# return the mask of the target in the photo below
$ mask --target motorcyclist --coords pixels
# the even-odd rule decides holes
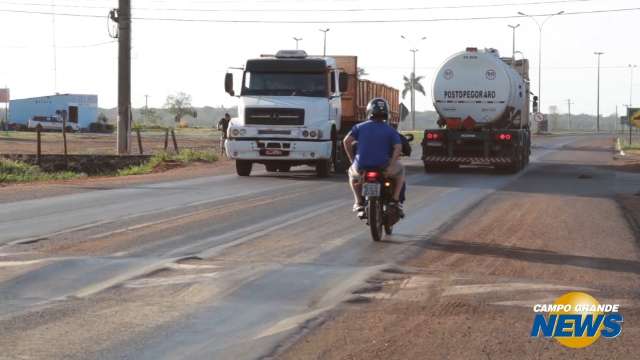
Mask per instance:
[[[400,202],[400,195],[404,183],[405,171],[399,160],[402,152],[402,143],[399,133],[387,124],[389,116],[389,107],[387,101],[382,98],[374,98],[367,104],[367,121],[360,123],[353,127],[343,142],[348,157],[352,164],[349,170],[349,181],[354,197],[353,211],[358,213],[359,218],[364,214],[364,200],[361,194],[361,174],[363,169],[372,168],[384,168],[385,175],[394,179],[393,201],[389,205],[396,207],[402,217],[402,206]],[[357,153],[354,155],[354,145],[357,141]]]

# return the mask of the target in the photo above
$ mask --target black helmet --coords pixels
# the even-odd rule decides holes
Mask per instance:
[[[374,98],[368,103],[367,108],[367,115],[368,119],[387,121],[389,117],[389,108],[388,104],[386,100],[382,98]]]

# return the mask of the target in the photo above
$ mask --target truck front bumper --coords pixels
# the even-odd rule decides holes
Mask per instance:
[[[332,140],[315,140],[311,141],[307,140],[273,139],[245,138],[235,138],[229,139],[225,142],[225,150],[228,157],[232,159],[266,161],[272,161],[283,160],[307,162],[330,159],[332,151]]]

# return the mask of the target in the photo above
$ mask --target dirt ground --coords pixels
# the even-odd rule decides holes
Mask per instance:
[[[619,180],[610,169],[621,166],[621,170],[639,169],[627,161],[612,160],[612,145],[607,142],[593,144],[577,144],[535,168],[513,185],[490,196],[439,235],[414,241],[419,255],[398,267],[385,271],[369,281],[369,286],[354,293],[354,298],[326,316],[310,323],[279,358],[288,359],[628,359],[638,358],[640,329],[640,249],[640,195],[616,193],[615,184]],[[556,340],[530,337],[533,316],[532,305],[538,303],[552,303],[555,298],[569,291],[585,291],[603,303],[620,303],[624,320],[622,335],[614,339],[600,339],[592,346],[582,349],[572,349],[561,346]],[[548,187],[540,186],[542,177],[557,179]]]
[[[69,154],[115,154],[116,148],[116,134],[76,133],[67,134],[67,145]],[[179,149],[210,150],[219,150],[219,142],[220,132],[209,129],[176,129],[176,139]],[[0,154],[36,154],[36,134],[32,132],[0,132]],[[165,135],[164,131],[142,131],[141,136],[144,154],[156,153],[164,149]],[[42,133],[42,154],[63,154],[62,134],[50,132]],[[135,132],[130,138],[132,154],[139,154],[139,149]],[[170,135],[168,145],[170,151],[174,148]]]

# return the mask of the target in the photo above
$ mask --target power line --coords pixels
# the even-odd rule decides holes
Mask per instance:
[[[383,8],[360,8],[330,9],[324,8],[302,9],[283,8],[281,9],[274,8],[262,9],[241,9],[237,8],[227,9],[195,8],[171,8],[149,7],[136,7],[132,10],[157,11],[202,12],[249,12],[253,13],[258,12],[350,12],[402,11],[437,10],[475,8],[490,8],[516,6],[545,5],[553,5],[571,3],[581,3],[597,1],[600,0],[548,0],[544,1],[533,1],[518,3],[511,2],[507,3],[487,4],[446,5],[442,6],[410,7],[405,7],[395,8],[391,7]],[[108,9],[108,6],[85,5],[72,4],[74,5],[57,5],[58,7],[65,8],[96,9]],[[11,1],[0,1],[1,4],[28,6],[47,6],[47,4],[39,3],[22,3]]]
[[[59,49],[68,49],[83,48],[87,48],[96,47],[115,43],[118,41],[107,41],[109,42],[104,42],[88,44],[68,45],[61,46],[59,45],[56,47]],[[24,49],[43,48],[51,46],[49,45],[30,45],[32,46],[24,45],[0,45],[0,48],[7,49]]]
[[[270,24],[327,24],[331,23],[350,24],[381,23],[410,23],[433,22],[466,21],[508,19],[523,18],[523,15],[507,15],[503,16],[472,17],[460,18],[439,18],[417,19],[389,19],[367,20],[245,20],[223,19],[207,19],[185,18],[155,17],[132,17],[133,20],[175,22],[224,23],[247,23]],[[73,13],[56,13],[48,11],[39,11],[0,9],[0,12],[47,15],[66,16],[74,17],[97,18],[103,19],[104,15],[85,14]],[[639,11],[640,7],[631,8],[596,10],[585,11],[565,12],[559,16],[594,14],[615,13],[635,11]],[[542,16],[557,15],[557,13],[552,14],[536,14],[530,16]]]

